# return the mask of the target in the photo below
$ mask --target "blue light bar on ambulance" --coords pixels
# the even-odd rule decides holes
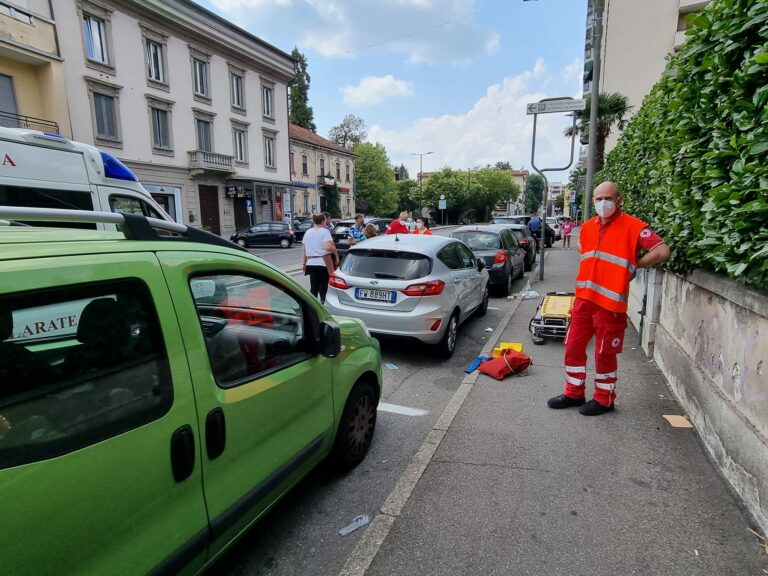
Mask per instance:
[[[100,152],[104,165],[104,171],[105,177],[114,179],[134,181],[138,182],[138,178],[131,170],[115,157],[101,150]]]

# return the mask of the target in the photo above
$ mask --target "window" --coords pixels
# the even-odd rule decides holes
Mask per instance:
[[[150,292],[138,279],[122,279],[117,281],[60,287],[40,292],[11,294],[0,299],[0,326],[4,327],[0,349],[0,404],[4,418],[12,425],[0,442],[0,469],[53,458],[105,440],[160,418],[170,409],[173,399],[173,388],[164,340]]]
[[[213,151],[213,145],[211,131],[211,122],[207,120],[199,119],[196,120],[197,142],[197,149],[202,151],[211,152]]]
[[[118,213],[138,214],[157,219],[164,219],[154,208],[147,203],[137,198],[127,196],[111,195],[109,201],[111,211]]]
[[[462,244],[456,244],[456,247],[462,262],[463,268],[476,268],[476,261],[474,255],[470,249],[466,246]]]
[[[248,163],[247,144],[247,132],[243,127],[235,126],[233,129],[233,148],[235,160],[241,163]]]
[[[231,103],[234,108],[245,109],[244,86],[244,80],[242,76],[234,73],[230,73]]]
[[[296,173],[295,168],[295,154],[292,150],[292,152],[290,152],[290,167],[291,175],[293,175]]]
[[[264,156],[265,166],[270,167],[275,167],[275,159],[274,155],[275,147],[275,137],[268,135],[264,135]]]
[[[307,155],[302,155],[302,175],[307,176],[308,174],[308,159]]]
[[[212,371],[219,386],[228,387],[245,382],[303,361],[311,356],[311,343],[306,331],[305,312],[300,302],[290,293],[261,279],[242,275],[218,274],[194,277],[189,282],[199,316]]]
[[[309,194],[305,192],[304,195],[304,214],[309,214]]]
[[[193,70],[194,92],[199,95],[208,97],[207,69],[208,65],[207,63],[193,58]]]
[[[153,147],[161,149],[171,149],[168,112],[159,108],[151,107],[151,112],[153,136]]]
[[[262,84],[262,106],[263,116],[269,118],[274,118],[273,109],[273,88]]]
[[[115,98],[108,95],[98,93],[94,93],[93,98],[96,123],[96,133],[99,138],[115,140],[118,140],[118,135],[116,113]]]
[[[163,54],[164,50],[162,45],[156,42],[147,39],[146,44],[147,68],[148,78],[157,82],[165,83],[165,79]]]
[[[324,176],[325,174],[325,161],[322,157],[319,161],[319,174],[320,176]]]
[[[109,64],[106,31],[106,24],[104,20],[83,12],[83,29],[86,47],[86,54],[88,58],[105,64]]]
[[[463,262],[456,250],[457,244],[450,244],[442,249],[438,254],[438,257],[449,269],[456,270],[463,268]]]
[[[339,182],[341,179],[341,166],[339,162],[336,162],[336,178]]]
[[[0,206],[47,208],[79,210],[94,210],[92,197],[90,191],[79,191],[38,188],[23,186],[23,187],[0,185]],[[35,226],[65,227],[95,229],[95,224],[76,223],[36,222]]]
[[[422,254],[400,251],[370,250],[355,250],[347,253],[341,264],[341,271],[348,275],[365,278],[382,278],[402,280],[412,280],[428,276],[431,271],[431,263],[430,258]],[[334,229],[334,234],[339,233]]]
[[[348,163],[346,166],[346,179],[345,177],[346,182],[350,182],[350,166]]]

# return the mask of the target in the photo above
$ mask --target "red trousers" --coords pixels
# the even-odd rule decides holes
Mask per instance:
[[[594,400],[606,406],[611,406],[616,396],[615,389],[617,378],[617,354],[622,351],[625,330],[627,326],[627,313],[612,312],[590,301],[577,297],[574,302],[569,328],[565,340],[565,359],[566,381],[564,394],[571,398],[585,398],[585,390],[587,354],[587,346],[594,334],[596,338],[595,351],[595,383]]]

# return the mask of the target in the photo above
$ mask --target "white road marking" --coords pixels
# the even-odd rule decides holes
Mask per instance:
[[[387,412],[409,416],[421,416],[426,415],[428,411],[421,409],[414,408],[392,404],[380,402],[378,406],[379,411]]]

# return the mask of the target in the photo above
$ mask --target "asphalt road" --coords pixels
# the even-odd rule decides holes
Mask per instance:
[[[448,361],[438,358],[430,347],[411,342],[406,343],[388,339],[381,339],[384,383],[382,402],[386,403],[379,412],[373,445],[365,461],[350,473],[340,476],[326,468],[317,469],[306,478],[212,568],[210,574],[253,575],[337,575],[363,530],[342,537],[337,532],[359,515],[364,514],[372,518],[383,503],[415,453],[462,381],[464,370],[478,354],[490,335],[487,329],[495,327],[513,301],[492,296],[486,317],[470,319],[461,327],[455,353]],[[285,269],[299,266],[300,249],[252,250]],[[519,293],[527,279],[515,281],[514,288]],[[309,280],[299,272],[293,274],[306,286]]]

